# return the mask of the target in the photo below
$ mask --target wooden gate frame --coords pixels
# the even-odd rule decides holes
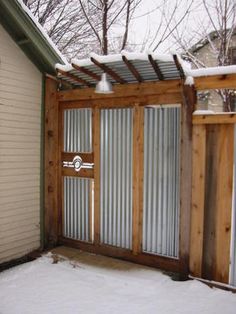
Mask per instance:
[[[190,231],[191,185],[192,116],[196,99],[194,88],[183,84],[183,79],[176,80],[127,84],[114,86],[114,94],[110,95],[95,94],[94,89],[88,88],[80,90],[74,90],[58,91],[56,81],[47,76],[46,81],[45,116],[45,246],[48,247],[63,244],[79,248],[90,252],[113,256],[138,263],[156,267],[166,270],[188,274],[188,268]],[[141,160],[134,160],[133,170],[133,250],[131,251],[100,244],[98,231],[99,223],[99,211],[95,209],[95,235],[94,244],[88,244],[83,242],[62,238],[61,223],[62,219],[61,210],[61,152],[60,141],[62,126],[60,116],[63,108],[89,108],[93,108],[93,117],[95,125],[94,136],[94,158],[99,161],[99,134],[96,130],[99,120],[99,109],[103,108],[134,107],[134,128],[133,132],[134,144],[134,150],[141,156]],[[181,104],[182,117],[181,144],[181,162],[180,231],[179,260],[141,252],[142,216],[142,193],[143,171],[140,165],[143,157],[143,135],[140,127],[144,122],[144,107],[151,104]],[[94,176],[96,181],[99,177],[99,170],[95,162]],[[95,193],[95,207],[99,207],[99,193]]]

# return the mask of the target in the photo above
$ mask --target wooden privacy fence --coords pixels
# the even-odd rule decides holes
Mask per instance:
[[[182,273],[186,275],[190,272],[193,276],[228,283],[229,278],[232,197],[234,150],[234,125],[236,121],[236,114],[192,115],[196,101],[196,91],[217,88],[236,88],[236,74],[195,78],[195,86],[186,86],[182,77],[175,80],[126,84],[118,84],[114,86],[114,94],[104,95],[94,94],[94,88],[59,90],[56,80],[46,77],[45,118],[45,246],[61,244],[77,247],[91,252],[113,256],[144,264]],[[158,105],[180,104],[181,112],[180,153],[180,196],[179,201],[180,207],[179,218],[179,258],[172,258],[146,252],[142,242],[142,230],[144,177],[143,173],[144,139],[143,127],[145,111],[149,105]],[[133,154],[140,157],[133,159],[132,192],[132,246],[126,249],[109,245],[101,241],[100,226],[101,211],[100,192],[100,145],[101,138],[99,134],[102,129],[101,117],[110,109],[126,109],[133,111]],[[63,205],[63,181],[70,184],[75,176],[94,180],[94,241],[86,243],[82,241],[67,238],[63,232]],[[78,110],[88,108],[92,113],[92,124],[93,144],[90,155],[86,154],[82,157],[90,156],[91,160],[84,161],[94,163],[94,170],[82,169],[82,172],[75,174],[73,169],[65,169],[61,167],[64,160],[70,161],[74,155],[83,152],[67,152],[63,147],[63,134],[64,122],[63,118],[68,110]]]
[[[191,236],[190,247],[190,273],[194,276],[211,280],[227,283],[229,282],[230,249],[231,231],[232,198],[234,151],[234,125],[236,122],[236,114],[216,114],[214,115],[197,115],[193,116],[193,149],[192,188]]]

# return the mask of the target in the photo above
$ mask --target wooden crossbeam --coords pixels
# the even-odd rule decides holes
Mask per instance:
[[[185,79],[186,78],[185,75],[184,71],[178,59],[177,55],[174,54],[173,57],[175,63],[180,75],[181,79]]]
[[[200,77],[196,77],[194,78],[195,88],[198,90],[219,89],[236,89],[236,74],[226,74],[224,75],[220,74],[218,75],[206,76]]]
[[[143,82],[143,80],[141,76],[133,64],[124,56],[122,56],[122,58],[124,62],[128,68],[129,70],[133,75],[139,83]]]
[[[87,82],[87,81],[76,76],[68,72],[62,71],[64,70],[57,69],[57,72],[73,80],[74,81],[75,81],[83,85],[90,87],[91,85],[91,84]]]
[[[155,60],[153,59],[152,55],[149,54],[148,57],[149,61],[151,64],[159,80],[164,80],[164,77],[159,66]]]
[[[100,80],[100,76],[89,70],[83,67],[81,67],[73,63],[72,62],[72,67],[77,70],[93,78],[94,79],[99,81]]]
[[[106,65],[101,63],[95,59],[96,58],[91,57],[91,61],[101,69],[109,75],[115,80],[119,83],[121,84],[125,84],[126,82],[125,80],[120,77],[120,76],[107,66]]]

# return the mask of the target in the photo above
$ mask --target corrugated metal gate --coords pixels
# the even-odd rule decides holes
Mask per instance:
[[[63,129],[62,159],[64,167],[62,173],[63,187],[62,214],[62,237],[82,242],[91,245],[95,244],[96,214],[99,210],[99,246],[114,247],[130,251],[132,250],[134,236],[133,231],[133,218],[134,212],[133,191],[134,187],[133,174],[134,160],[140,157],[134,155],[134,108],[99,109],[99,156],[95,157],[94,151],[95,147],[94,140],[95,133],[94,126],[94,109],[90,108],[63,109]],[[139,126],[143,129],[143,146],[140,151],[144,154],[143,173],[143,202],[141,236],[142,242],[140,254],[156,256],[162,256],[173,259],[178,259],[179,255],[180,176],[180,140],[181,110],[180,106],[150,106],[144,108],[144,124]],[[93,164],[99,171],[99,180],[94,178]],[[94,193],[98,193],[99,197],[98,205],[94,205]]]

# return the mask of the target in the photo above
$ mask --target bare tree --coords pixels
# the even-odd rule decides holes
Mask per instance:
[[[199,13],[195,19],[195,23],[188,23],[184,30],[176,27],[172,33],[173,38],[175,39],[175,43],[180,47],[182,51],[194,65],[196,68],[209,66],[204,58],[194,52],[201,46],[208,45],[210,54],[214,60],[215,66],[223,66],[231,64],[230,49],[233,43],[233,39],[236,34],[236,0],[198,0]],[[224,111],[232,111],[231,104],[232,90],[217,90],[217,92],[220,96],[223,102]],[[191,22],[193,22],[194,18],[194,11],[192,10]],[[234,44],[236,46],[236,36]],[[196,45],[192,45],[194,41]]]
[[[90,28],[86,22],[81,8],[77,0],[24,0],[24,2],[29,8],[36,17],[41,25],[43,26],[53,41],[58,47],[61,52],[69,59],[77,55],[84,54],[84,51],[86,48],[84,41],[91,37],[93,35]],[[95,14],[94,8],[90,14]]]
[[[87,0],[79,0],[80,5],[87,22],[94,35],[96,39],[96,45],[98,43],[99,53],[106,55],[110,52],[115,52],[120,51],[126,48],[128,43],[129,26],[133,15],[136,9],[142,0]],[[93,15],[91,8],[95,9],[97,15]]]
[[[53,0],[24,0],[25,3],[36,17],[40,23],[45,29],[54,42],[59,48],[68,58],[79,57],[83,57],[92,51],[102,54],[107,54],[110,52],[117,52],[127,47],[128,43],[129,26],[133,15],[136,9],[142,0]]]

